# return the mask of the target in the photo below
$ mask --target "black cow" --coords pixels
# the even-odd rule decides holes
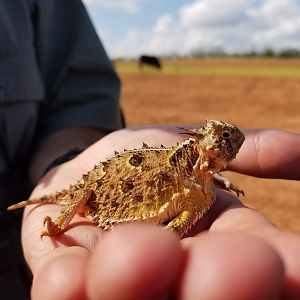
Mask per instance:
[[[139,59],[139,66],[141,70],[143,67],[144,66],[150,66],[158,69],[159,71],[162,67],[160,60],[157,57],[153,56],[142,55]]]

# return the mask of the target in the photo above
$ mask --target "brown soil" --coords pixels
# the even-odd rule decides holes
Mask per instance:
[[[173,75],[151,72],[153,73],[127,74],[120,74],[123,83],[122,98],[122,105],[125,115],[127,126],[150,124],[196,124],[203,123],[205,119],[219,119],[236,124],[240,127],[267,127],[300,132],[300,78],[245,77],[241,78],[237,77],[202,76],[190,75]],[[233,181],[246,191],[246,196],[242,201],[247,205],[258,210],[267,216],[281,229],[294,232],[300,232],[300,185],[299,181],[261,179],[237,174],[229,174]]]

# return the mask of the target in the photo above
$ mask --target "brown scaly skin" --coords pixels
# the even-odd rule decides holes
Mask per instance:
[[[218,172],[225,169],[229,161],[235,158],[244,140],[244,135],[237,127],[218,120],[209,120],[206,125],[197,129],[183,129],[183,134],[190,136],[185,142],[169,148],[151,148],[144,144],[142,149],[126,150],[97,165],[78,182],[69,188],[52,195],[48,195],[38,199],[31,199],[11,206],[7,209],[11,210],[38,203],[55,203],[63,205],[61,212],[54,223],[49,215],[45,217],[44,222],[46,229],[40,236],[52,236],[63,233],[76,213],[82,213],[88,218],[94,220],[102,229],[111,229],[113,225],[129,222],[147,222],[157,224],[166,224],[166,228],[177,231],[181,237],[202,217],[215,201],[215,188],[213,183],[214,179],[221,183],[227,189],[243,194],[242,190],[232,184]]]

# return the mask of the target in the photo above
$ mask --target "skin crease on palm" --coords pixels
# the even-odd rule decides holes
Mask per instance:
[[[25,257],[34,275],[32,290],[32,299],[167,299],[171,294],[178,299],[288,299],[300,299],[300,237],[295,234],[282,233],[265,217],[255,211],[243,206],[235,196],[222,190],[218,190],[217,202],[211,209],[196,225],[185,239],[181,240],[175,234],[157,226],[143,224],[118,226],[114,231],[102,233],[96,226],[81,216],[76,216],[67,231],[62,235],[52,238],[44,237],[41,241],[40,233],[43,229],[42,221],[45,215],[56,216],[60,209],[58,205],[44,205],[25,207],[22,235],[22,239]],[[163,145],[170,146],[184,138],[178,135],[178,129],[169,126],[124,129],[110,134],[94,144],[76,158],[53,169],[44,176],[34,191],[32,197],[40,196],[63,188],[74,182],[97,163],[112,155],[115,150],[138,148],[145,142],[151,146]],[[254,176],[300,180],[300,135],[281,131],[244,129],[246,140],[237,157],[229,167],[229,169]]]

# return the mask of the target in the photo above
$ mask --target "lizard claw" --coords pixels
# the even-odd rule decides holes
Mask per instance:
[[[245,194],[244,191],[237,186],[236,185],[234,190],[237,195],[238,198],[240,194],[243,195],[244,198]]]
[[[46,228],[46,230],[41,233],[40,237],[43,238],[45,236],[51,236],[61,234],[62,232],[61,228],[56,224],[53,222],[50,216],[46,216],[44,219],[43,224]]]
[[[49,223],[53,223],[51,217],[50,216],[46,216],[43,221],[43,227],[44,225],[47,229]]]
[[[49,236],[49,233],[47,231],[42,231],[44,232],[41,232],[40,237],[42,240],[44,236]]]

